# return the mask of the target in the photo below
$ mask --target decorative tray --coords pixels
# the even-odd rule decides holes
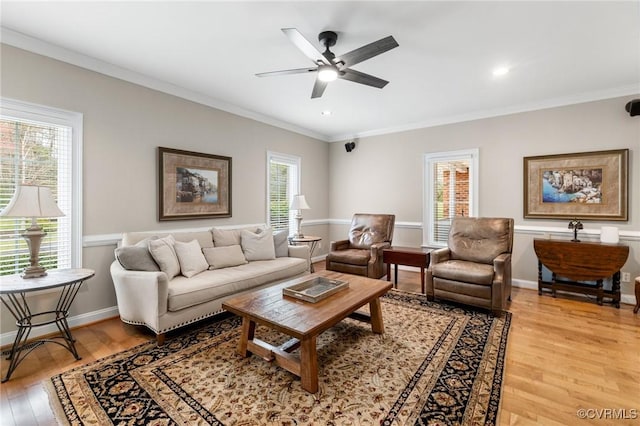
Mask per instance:
[[[316,277],[298,284],[283,288],[283,295],[290,296],[302,300],[314,303],[319,301],[341,290],[349,287],[348,282],[336,280],[332,280],[324,277]]]

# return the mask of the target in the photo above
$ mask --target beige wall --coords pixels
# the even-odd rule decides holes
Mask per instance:
[[[640,276],[640,196],[640,117],[630,118],[623,108],[627,98],[615,99],[372,137],[362,138],[353,152],[346,154],[343,143],[330,144],[8,46],[1,45],[1,96],[84,113],[84,240],[127,231],[208,227],[218,225],[265,222],[266,150],[302,156],[302,189],[313,209],[304,212],[305,233],[323,237],[320,254],[325,253],[330,240],[345,238],[348,220],[356,212],[386,212],[396,214],[398,223],[394,243],[406,245],[420,245],[422,240],[423,153],[473,148],[480,149],[480,215],[514,217],[518,226],[514,254],[514,275],[517,280],[532,282],[536,280],[536,260],[530,242],[544,232],[522,228],[551,229],[553,234],[563,238],[567,221],[522,220],[522,156],[626,148],[630,148],[630,222],[612,224],[637,236],[625,241],[631,246],[631,256],[624,269]],[[229,156],[233,158],[233,217],[229,219],[157,222],[157,151],[158,146]],[[84,266],[96,270],[96,274],[81,291],[70,315],[79,317],[115,306],[116,302],[108,268],[113,259],[114,244],[99,243],[96,247],[88,245],[83,250]],[[11,319],[3,309],[1,332],[14,330]],[[603,223],[590,221],[584,225],[589,230],[597,230]],[[631,284],[623,284],[623,293],[631,294]]]
[[[555,239],[568,237],[567,220],[523,220],[523,157],[529,156],[629,148],[630,152],[629,169],[629,222],[585,222],[586,232],[597,231],[605,224],[619,227],[621,232],[628,232],[632,236],[621,242],[631,245],[630,257],[623,270],[630,272],[632,277],[640,275],[640,117],[631,117],[624,109],[624,104],[637,95],[600,101],[421,129],[360,139],[352,153],[346,153],[343,143],[332,144],[330,154],[330,218],[348,220],[356,211],[394,213],[400,225],[409,224],[395,231],[394,243],[400,245],[416,245],[422,242],[422,228],[411,225],[423,222],[423,154],[428,153],[475,148],[479,148],[480,157],[479,200],[479,215],[485,216],[515,217],[517,232],[515,236],[513,262],[515,278],[524,281],[537,281],[537,262],[532,246],[532,239],[550,232]],[[331,238],[342,238],[346,233],[347,225],[331,227]],[[623,292],[630,295],[632,291],[632,283],[622,285]]]
[[[313,209],[305,211],[304,218],[310,220],[328,217],[328,199],[327,195],[329,145],[324,142],[188,101],[2,44],[1,94],[5,97],[83,113],[84,123],[83,235],[85,239],[107,234],[116,234],[127,231],[208,227],[216,225],[262,223],[266,222],[266,152],[273,151],[300,156],[302,160],[301,188]],[[157,217],[157,146],[228,156],[232,157],[232,218],[223,219],[158,222]],[[84,314],[116,306],[116,300],[108,268],[113,259],[115,245],[97,246],[83,249],[83,266],[96,270],[96,276],[87,282],[73,306],[71,315]],[[2,332],[13,329],[11,317],[2,309]]]

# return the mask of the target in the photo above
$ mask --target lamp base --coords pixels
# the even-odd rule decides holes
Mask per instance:
[[[47,275],[45,268],[39,265],[39,254],[41,242],[43,238],[46,234],[41,227],[32,222],[32,226],[25,231],[22,235],[26,241],[30,252],[30,266],[26,267],[21,275],[22,278],[26,279],[35,278]]]
[[[302,217],[299,213],[295,216],[296,224],[296,231],[294,234],[294,238],[304,238],[304,236],[301,231],[301,222],[303,218]]]
[[[35,278],[45,276],[47,275],[46,269],[38,265],[39,266],[32,266],[26,267],[21,275],[22,278],[25,279]]]

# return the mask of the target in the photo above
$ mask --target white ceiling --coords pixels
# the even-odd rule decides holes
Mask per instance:
[[[640,1],[542,1],[524,2],[520,1],[306,2],[57,2],[16,2],[1,0],[2,42],[57,58],[124,79],[328,141],[332,141],[574,103],[640,93]],[[318,46],[317,33],[333,29],[340,36],[332,51],[338,55],[392,34],[400,47],[354,66],[357,70],[391,81],[381,90],[342,80],[330,83],[321,99],[309,99],[315,75],[291,75],[263,78],[254,77],[255,73],[314,65],[280,31],[287,27],[297,28],[307,39]],[[501,79],[492,76],[492,68],[506,64],[512,71]],[[321,116],[322,110],[332,110],[332,116]]]

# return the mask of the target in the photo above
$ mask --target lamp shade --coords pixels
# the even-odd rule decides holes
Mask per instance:
[[[303,195],[294,195],[291,203],[290,208],[292,210],[297,210],[310,209],[310,207],[306,201],[305,196]]]
[[[18,185],[14,194],[8,205],[0,212],[0,216],[15,217],[28,217],[32,218],[41,217],[59,217],[65,215],[58,207],[53,198],[50,188],[42,186],[26,185]]]

